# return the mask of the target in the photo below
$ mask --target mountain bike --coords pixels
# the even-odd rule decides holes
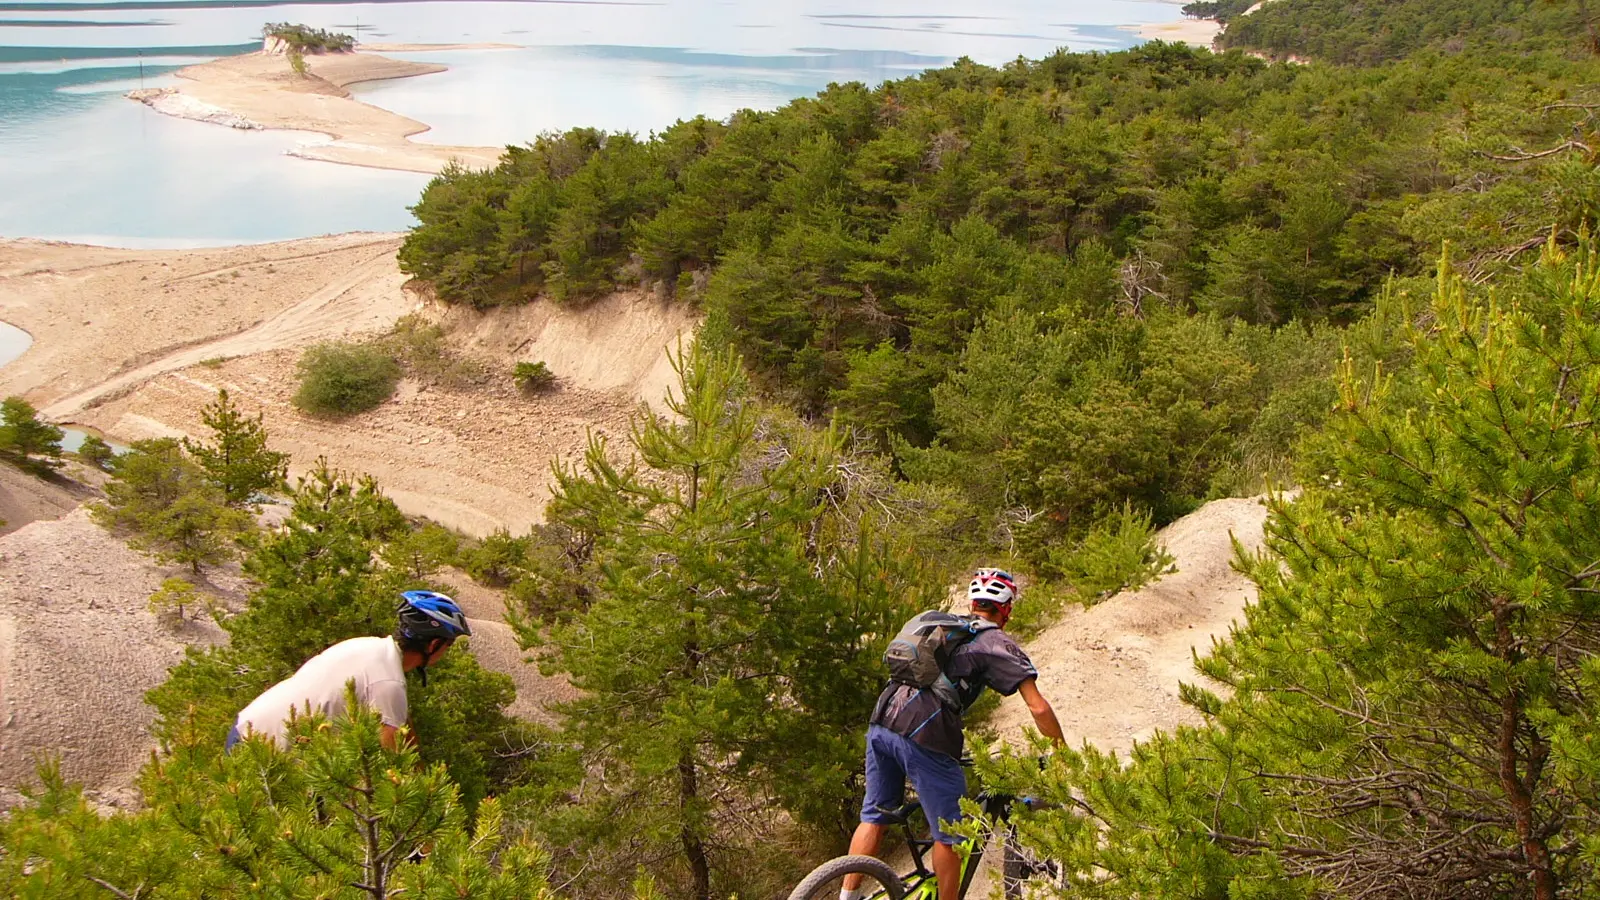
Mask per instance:
[[[858,855],[841,856],[820,864],[795,887],[787,900],[837,900],[844,877],[853,873],[865,876],[860,888],[862,900],[936,900],[938,893],[937,878],[924,860],[934,843],[932,836],[919,836],[911,823],[922,820],[920,801],[913,800],[895,810],[880,810],[889,824],[901,827],[913,860],[913,870],[902,875],[877,857]],[[1039,874],[1060,875],[1056,864],[1032,859],[1020,845],[1010,824],[1011,809],[1018,803],[1034,809],[1034,800],[985,791],[976,798],[989,821],[994,822],[1002,840],[1002,878],[1005,897],[1011,900],[1022,898],[1024,881]],[[965,898],[993,835],[983,835],[956,846],[961,859],[961,897]]]

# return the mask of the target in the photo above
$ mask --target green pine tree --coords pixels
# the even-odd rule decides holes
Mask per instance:
[[[225,390],[220,390],[215,401],[201,409],[201,420],[212,433],[211,443],[183,439],[184,448],[206,473],[208,480],[221,490],[229,506],[240,507],[250,504],[260,492],[276,490],[283,485],[289,456],[269,449],[261,413],[252,419],[242,414]]]
[[[180,443],[172,438],[136,442],[129,452],[112,460],[113,480],[106,485],[106,499],[91,508],[91,514],[103,525],[129,531],[129,544],[164,561],[187,565],[197,575],[202,565],[217,564],[232,556],[232,541],[249,530],[252,524],[250,516],[226,505],[222,492],[207,481],[203,471],[184,455]]]
[[[1405,317],[1414,369],[1391,376],[1344,366],[1337,413],[1306,455],[1302,497],[1274,503],[1266,554],[1241,560],[1261,590],[1244,629],[1201,664],[1202,670],[1233,689],[1229,701],[1192,686],[1186,696],[1212,724],[1155,739],[1134,750],[1130,765],[1091,750],[1064,755],[1042,781],[1013,762],[1010,774],[1066,807],[1027,826],[1030,839],[1073,872],[1068,897],[1434,896],[1524,896],[1542,900],[1591,895],[1600,881],[1594,834],[1600,833],[1600,770],[1594,766],[1600,641],[1600,372],[1600,248],[1590,239],[1571,251],[1550,243],[1538,268],[1484,297],[1473,296],[1445,262],[1431,309]]]
[[[724,831],[736,798],[769,798],[804,822],[837,826],[838,811],[850,805],[860,733],[879,685],[877,641],[915,608],[907,568],[858,525],[830,515],[837,505],[850,505],[836,434],[785,429],[763,414],[747,391],[738,359],[729,353],[700,349],[676,358],[682,393],[669,401],[672,417],[648,415],[635,425],[629,449],[637,464],[615,466],[602,440],[593,441],[581,466],[560,470],[551,518],[594,536],[593,556],[599,584],[588,611],[551,633],[552,668],[567,673],[585,695],[565,708],[566,733],[580,745],[594,779],[574,817],[591,822],[574,830],[626,840],[640,853],[676,857],[683,895],[702,900],[734,889],[756,869],[737,836]]]
[[[35,408],[20,396],[10,396],[0,403],[0,455],[37,474],[43,474],[60,465],[62,430],[39,419]]]

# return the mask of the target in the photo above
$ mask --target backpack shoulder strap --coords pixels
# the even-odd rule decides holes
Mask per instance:
[[[998,629],[1000,626],[980,616],[963,616],[967,623],[967,630],[975,636],[981,632],[994,629]]]

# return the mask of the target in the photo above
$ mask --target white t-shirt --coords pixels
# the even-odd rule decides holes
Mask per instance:
[[[358,637],[338,643],[303,664],[295,674],[269,688],[240,712],[235,726],[242,737],[251,733],[269,737],[281,746],[291,712],[304,717],[308,712],[319,713],[334,721],[344,717],[346,710],[346,685],[353,681],[358,702],[378,712],[384,724],[398,728],[406,724],[408,712],[406,689],[399,647],[391,637]]]

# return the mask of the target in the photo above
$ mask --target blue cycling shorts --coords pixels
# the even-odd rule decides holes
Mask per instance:
[[[860,821],[873,824],[889,824],[880,810],[893,810],[904,804],[905,784],[908,779],[918,795],[935,841],[952,845],[960,843],[963,838],[945,833],[940,826],[940,821],[955,822],[961,820],[960,800],[966,790],[965,774],[959,762],[947,755],[930,750],[899,734],[877,725],[871,725],[868,730],[865,774],[866,790]]]

